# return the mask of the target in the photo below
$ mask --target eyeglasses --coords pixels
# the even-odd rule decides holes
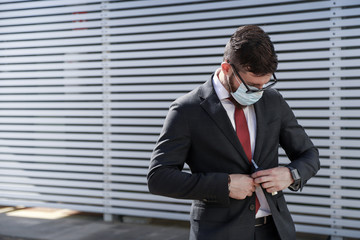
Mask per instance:
[[[273,72],[273,77],[270,81],[265,84],[264,84],[263,88],[259,89],[255,87],[251,86],[248,86],[245,82],[241,77],[240,75],[233,64],[230,64],[233,70],[237,76],[241,81],[243,83],[247,90],[246,93],[249,94],[264,91],[272,87],[277,83],[277,79],[274,73]]]

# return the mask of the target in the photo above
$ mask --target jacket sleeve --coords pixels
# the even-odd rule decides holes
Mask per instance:
[[[170,109],[165,121],[163,128],[158,141],[154,149],[151,159],[148,176],[148,187],[151,193],[175,198],[200,200],[225,204],[229,204],[228,189],[228,173],[190,173],[182,171],[185,163],[191,150],[191,134],[184,110],[179,104],[173,104]]]
[[[320,168],[319,155],[317,148],[313,144],[309,137],[301,125],[299,125],[290,107],[280,95],[281,99],[281,112],[282,120],[280,134],[280,145],[285,151],[291,163],[287,165],[297,169],[299,173],[301,178],[300,189],[301,190],[308,180],[315,175]]]

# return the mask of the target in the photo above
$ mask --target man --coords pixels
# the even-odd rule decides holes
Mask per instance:
[[[287,207],[282,190],[288,188],[296,191],[302,188],[309,178],[315,175],[320,166],[318,152],[303,129],[297,122],[292,111],[279,93],[271,88],[277,81],[274,73],[277,68],[277,58],[273,45],[268,36],[262,29],[256,26],[245,26],[237,29],[226,46],[222,65],[206,83],[175,101],[171,106],[152,156],[148,178],[149,191],[153,193],[175,198],[192,199],[190,239],[194,240],[267,239],[295,239],[295,227]],[[279,144],[285,151],[291,163],[284,167],[278,166],[278,148]],[[181,172],[185,162],[190,166],[191,173]]]

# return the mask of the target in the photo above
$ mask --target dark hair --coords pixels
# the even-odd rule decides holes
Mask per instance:
[[[239,27],[236,31],[231,37],[225,48],[224,55],[224,61],[228,61],[236,66],[239,66],[245,70],[253,73],[260,76],[275,72],[277,68],[278,63],[277,56],[275,52],[273,44],[270,39],[270,38],[260,27],[253,25],[246,25],[248,26]]]

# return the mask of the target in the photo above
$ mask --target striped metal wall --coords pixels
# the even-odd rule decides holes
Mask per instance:
[[[356,0],[256,0],[222,1],[188,0],[113,1],[95,0],[45,0],[41,1],[5,0],[0,3],[0,204],[66,208],[102,213],[109,219],[112,215],[124,215],[187,220],[190,208],[189,201],[179,200],[150,195],[147,190],[146,177],[150,154],[160,131],[169,106],[172,101],[206,81],[221,62],[224,46],[235,29],[240,25],[257,24],[270,34],[279,56],[278,88],[294,110],[297,117],[320,150],[322,168],[317,176],[311,180],[301,193],[286,192],[286,196],[298,231],[329,235],[334,239],[345,237],[360,238],[360,150],[358,142],[360,134],[360,2]],[[281,163],[288,161],[281,149]]]

